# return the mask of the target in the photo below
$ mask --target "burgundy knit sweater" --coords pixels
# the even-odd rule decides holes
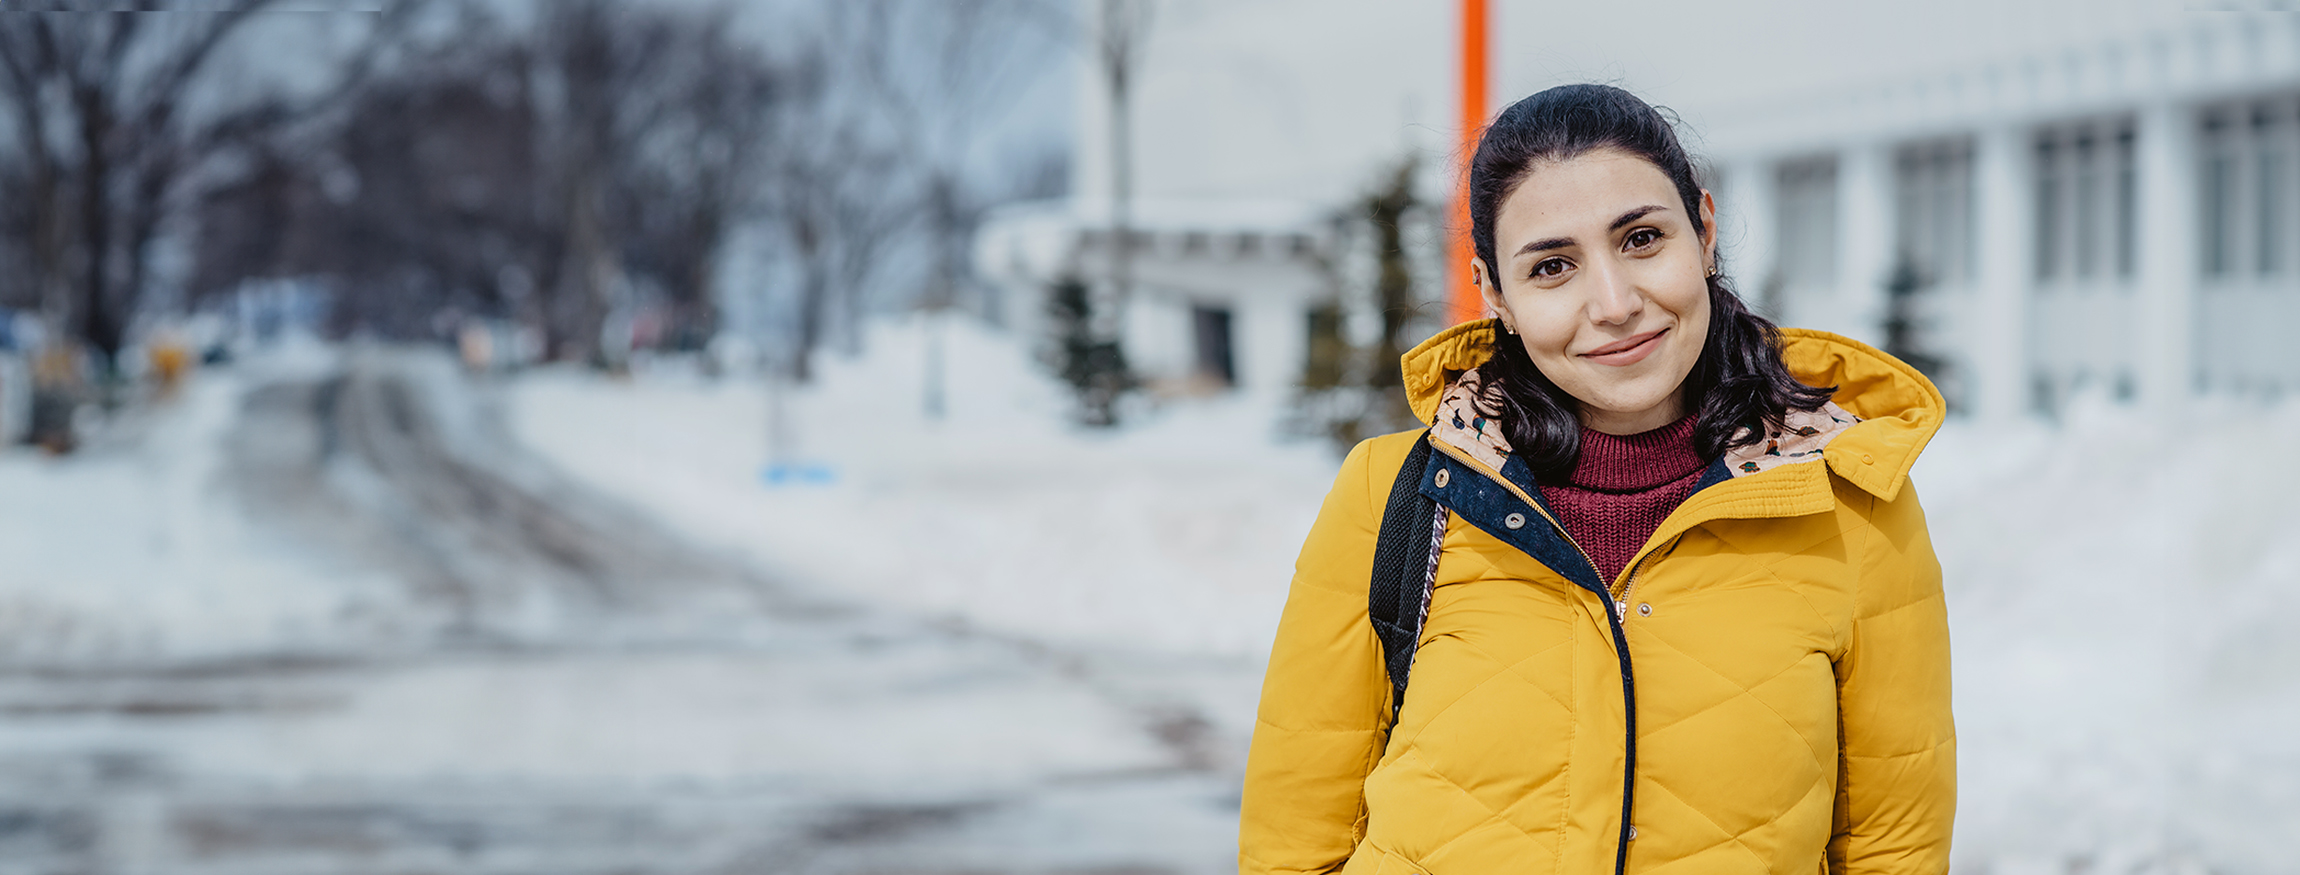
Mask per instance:
[[[1542,485],[1544,495],[1568,534],[1588,552],[1609,584],[1616,579],[1638,550],[1672,511],[1693,493],[1706,464],[1693,448],[1694,416],[1687,416],[1669,425],[1636,435],[1616,436],[1582,428],[1579,458],[1566,483]]]

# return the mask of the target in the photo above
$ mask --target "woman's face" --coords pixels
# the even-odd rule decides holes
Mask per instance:
[[[1687,215],[1678,192],[1660,168],[1628,152],[1606,148],[1561,161],[1540,161],[1496,213],[1494,243],[1498,265],[1473,264],[1484,300],[1515,333],[1541,372],[1579,402],[1582,423],[1605,434],[1634,434],[1667,425],[1683,415],[1682,385],[1698,359],[1707,335],[1710,311],[1705,275],[1714,258],[1714,205],[1704,191],[1699,216]]]

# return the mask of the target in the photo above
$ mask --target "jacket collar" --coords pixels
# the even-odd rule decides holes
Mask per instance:
[[[1792,412],[1782,430],[1727,453],[1717,479],[1731,479],[1733,489],[1704,489],[1680,509],[1706,518],[1796,515],[1826,510],[1833,501],[1826,474],[1831,473],[1883,500],[1894,500],[1907,482],[1909,469],[1944,419],[1946,406],[1938,390],[1916,369],[1866,344],[1824,331],[1781,328],[1783,360],[1793,375],[1809,385],[1837,386],[1833,402],[1814,412]],[[1403,379],[1414,415],[1430,424],[1433,441],[1498,476],[1510,467],[1514,452],[1496,424],[1484,418],[1473,400],[1483,383],[1476,370],[1490,359],[1498,333],[1498,319],[1456,324],[1401,356]]]

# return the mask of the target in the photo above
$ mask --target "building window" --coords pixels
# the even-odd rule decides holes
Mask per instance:
[[[2204,274],[2218,278],[2246,276],[2274,277],[2287,274],[2300,259],[2294,208],[2300,200],[2300,122],[2289,99],[2214,107],[2204,114],[2199,134],[2200,253]]]
[[[2255,241],[2255,268],[2262,276],[2271,276],[2280,271],[2284,256],[2282,244],[2285,238],[2287,199],[2281,195],[2285,188],[2284,171],[2286,158],[2283,133],[2284,121],[2264,113],[2255,117],[2255,141],[2261,145],[2255,154],[2257,187],[2260,193]]]
[[[2118,276],[2129,278],[2135,274],[2137,267],[2137,204],[2136,138],[2133,129],[2126,127],[2117,132],[2115,142],[2117,234],[2116,261]]]
[[[1313,305],[1307,312],[1306,358],[1301,380],[1302,387],[1307,390],[1328,390],[1340,387],[1348,380],[1351,347],[1345,332],[1344,311],[1339,301],[1329,300]]]
[[[2074,138],[2074,166],[2076,178],[2073,188],[2077,201],[2074,211],[2076,251],[2072,260],[2078,276],[2089,279],[2099,274],[2104,250],[2102,237],[2106,224],[2103,220],[2104,194],[2101,149],[2097,138],[2092,131],[2081,131]]]
[[[1834,156],[1828,156],[1782,163],[1778,173],[1779,262],[1782,284],[1794,289],[1834,285],[1836,277],[1837,223],[1837,166]]]
[[[2063,162],[2059,160],[2059,142],[2045,137],[2037,144],[2037,192],[2035,202],[2036,221],[2033,236],[2036,246],[2034,260],[2038,279],[2048,280],[2058,275],[2063,269],[2056,257],[2062,249],[2059,239],[2065,220],[2061,208]]]
[[[2235,178],[2239,138],[2230,135],[2228,119],[2214,114],[2206,119],[2202,139],[2204,148],[2201,217],[2203,270],[2206,275],[2220,277],[2230,273],[2235,259],[2232,214],[2239,210]]]
[[[1896,233],[1897,256],[1925,283],[1970,281],[1973,270],[1973,152],[1970,140],[1960,139],[1905,146],[1895,155]]]
[[[1232,329],[1232,312],[1228,308],[1198,305],[1192,307],[1193,340],[1195,349],[1195,370],[1199,376],[1219,386],[1227,387],[1236,385],[1234,363]]]
[[[2041,131],[2036,139],[2035,270],[2041,281],[2094,280],[2110,276],[2130,278],[2136,268],[2137,210],[2135,133],[2130,119],[2109,119],[2054,126]]]

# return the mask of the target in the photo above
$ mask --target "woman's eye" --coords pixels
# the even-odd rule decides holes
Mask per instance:
[[[1532,268],[1531,276],[1535,278],[1548,278],[1560,275],[1567,269],[1567,263],[1562,259],[1553,258],[1539,262]]]
[[[1660,241],[1662,235],[1658,230],[1650,228],[1640,228],[1628,235],[1625,241],[1625,248],[1634,250],[1646,248]]]

